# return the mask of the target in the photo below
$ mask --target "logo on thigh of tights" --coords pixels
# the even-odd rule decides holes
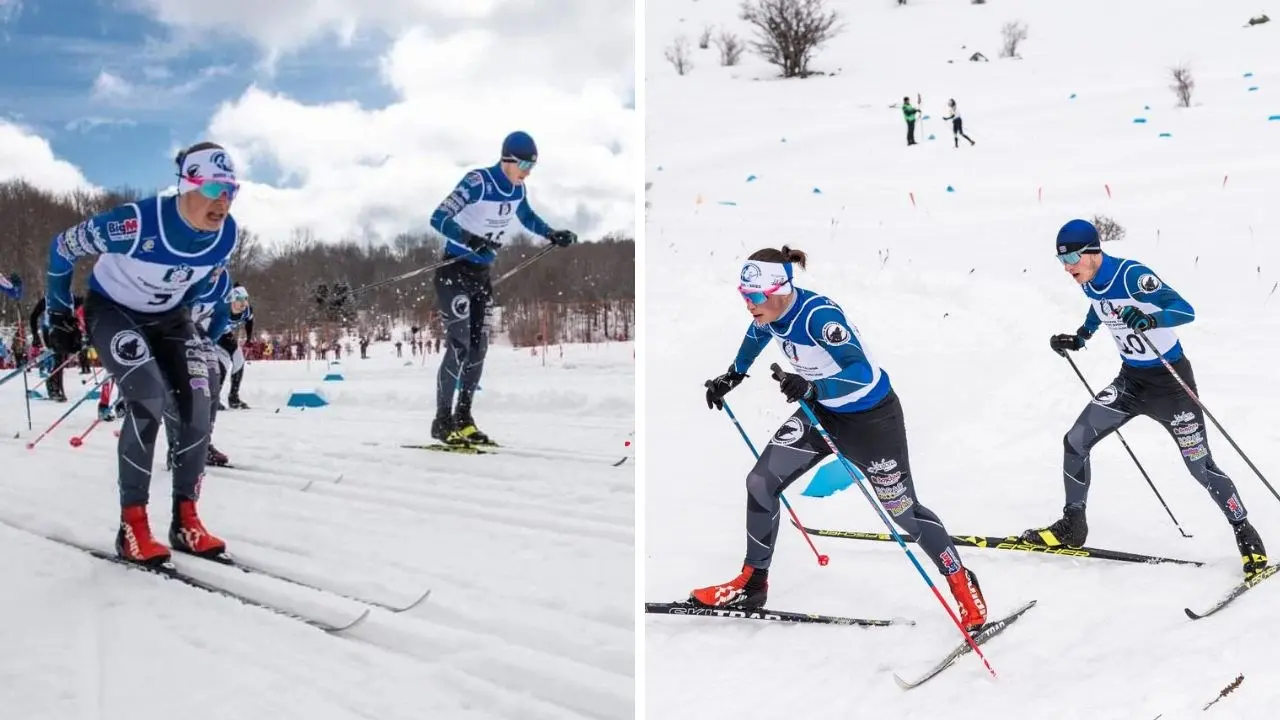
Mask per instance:
[[[110,344],[110,351],[113,358],[119,363],[126,366],[136,366],[144,363],[150,359],[150,352],[145,338],[138,332],[134,330],[125,330],[113,335]]]
[[[1194,413],[1184,411],[1174,415],[1169,424],[1175,427],[1184,423],[1192,422],[1195,418]]]
[[[784,446],[789,446],[799,441],[805,435],[805,429],[804,424],[797,418],[793,417],[786,420],[783,424],[776,432],[772,440],[772,443]]]
[[[456,317],[461,318],[469,317],[470,311],[470,298],[466,295],[458,295],[452,300],[451,307],[452,311]]]
[[[1097,394],[1096,399],[1097,402],[1103,405],[1110,405],[1118,398],[1118,391],[1114,385],[1108,385]]]

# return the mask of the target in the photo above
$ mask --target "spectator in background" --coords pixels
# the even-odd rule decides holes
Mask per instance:
[[[917,143],[914,137],[915,123],[920,113],[919,109],[912,105],[908,97],[904,95],[902,109],[904,119],[907,125],[907,145],[910,146]]]

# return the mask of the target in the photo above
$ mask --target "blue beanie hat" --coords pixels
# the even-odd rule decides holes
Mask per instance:
[[[1088,251],[1101,252],[1098,230],[1091,222],[1081,219],[1073,219],[1062,226],[1057,235],[1056,240],[1057,253],[1060,254],[1077,251]]]
[[[537,162],[537,148],[533,139],[528,133],[521,131],[515,131],[508,135],[503,141],[501,153],[503,159],[514,159],[532,162]]]

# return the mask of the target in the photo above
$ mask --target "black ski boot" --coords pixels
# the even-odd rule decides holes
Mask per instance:
[[[228,404],[231,409],[249,409],[250,407],[239,398],[238,394],[233,394],[228,399]],[[219,409],[225,409],[224,407]]]
[[[229,466],[229,458],[215,447],[211,443],[207,447],[206,465],[221,467]]]
[[[1265,547],[1258,533],[1248,520],[1232,525],[1242,560],[1244,576],[1246,580],[1265,568],[1268,563]]]
[[[484,446],[496,446],[497,444],[486,434],[478,429],[469,411],[464,411],[460,410],[456,417],[456,426],[460,435],[470,444]]]
[[[1086,540],[1088,532],[1084,506],[1076,506],[1066,505],[1063,517],[1046,528],[1026,530],[1019,539],[1023,542],[1037,546],[1054,547],[1064,546],[1076,548],[1083,546]]]
[[[451,415],[437,415],[431,426],[431,437],[446,445],[467,447],[471,444],[461,435]]]

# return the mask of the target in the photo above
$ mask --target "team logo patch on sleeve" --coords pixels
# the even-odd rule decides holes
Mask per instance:
[[[1162,286],[1160,279],[1154,274],[1148,273],[1140,276],[1137,282],[1138,288],[1142,291],[1148,293],[1154,292]]]
[[[842,345],[848,343],[852,338],[851,332],[842,324],[836,321],[832,321],[825,324],[822,329],[821,334],[825,342],[830,345]]]

